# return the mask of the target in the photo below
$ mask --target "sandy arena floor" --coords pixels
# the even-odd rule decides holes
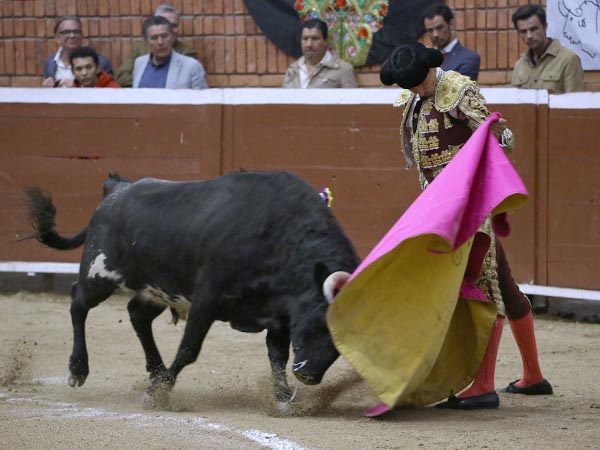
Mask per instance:
[[[535,319],[542,368],[555,389],[555,395],[535,397],[501,394],[501,406],[498,410],[469,412],[440,410],[431,407],[395,411],[381,420],[361,418],[361,411],[377,401],[342,357],[332,366],[319,386],[300,386],[293,417],[273,417],[264,333],[248,334],[237,332],[224,323],[216,323],[209,333],[197,362],[183,370],[173,391],[169,410],[149,411],[142,409],[141,398],[147,383],[142,350],[129,322],[125,298],[113,298],[90,312],[87,323],[87,336],[91,372],[84,387],[72,388],[66,384],[67,362],[72,343],[68,297],[57,295],[21,293],[0,296],[1,325],[0,332],[0,448],[9,450],[72,449],[88,450],[105,449],[275,449],[279,450],[450,449],[600,449],[600,325],[568,322],[543,317]],[[505,326],[497,369],[496,384],[500,388],[520,376],[520,359],[509,328]],[[166,364],[171,362],[184,326],[168,324],[171,315],[164,314],[155,321],[155,334]]]

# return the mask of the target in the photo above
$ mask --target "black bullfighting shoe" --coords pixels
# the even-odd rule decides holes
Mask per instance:
[[[495,390],[488,393],[480,395],[461,398],[451,395],[448,400],[435,405],[436,408],[445,409],[458,409],[463,410],[486,409],[498,408],[499,404],[499,398]]]
[[[520,387],[515,384],[520,380],[515,380],[514,382],[510,382],[508,386],[500,390],[501,393],[521,394],[528,395],[553,395],[553,389],[550,383],[545,379],[535,384],[528,386]]]

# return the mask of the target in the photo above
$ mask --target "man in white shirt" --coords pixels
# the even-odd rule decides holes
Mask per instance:
[[[42,84],[45,87],[73,87],[74,77],[70,63],[70,55],[72,51],[81,47],[83,43],[82,25],[80,19],[75,16],[65,16],[58,19],[54,29],[55,35],[59,48],[56,54],[50,56],[45,60],[43,65],[44,77]],[[100,69],[112,76],[113,72],[112,66],[109,60],[102,55],[98,54]]]
[[[358,86],[352,65],[342,59],[328,50],[327,36],[328,32],[326,23],[318,19],[313,19],[303,23],[301,38],[301,48],[303,56],[290,65],[285,74],[282,88],[354,88]]]

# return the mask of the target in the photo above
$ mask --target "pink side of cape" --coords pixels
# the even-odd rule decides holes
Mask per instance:
[[[492,113],[488,119],[481,125],[448,165],[419,196],[352,274],[352,279],[371,263],[392,250],[405,240],[419,235],[434,234],[443,238],[452,250],[456,249],[473,236],[492,210],[508,197],[515,194],[527,195],[527,191],[521,179],[490,130],[490,125],[501,117],[499,113]],[[506,219],[506,214],[500,214],[495,217],[494,229],[505,235],[509,229]]]

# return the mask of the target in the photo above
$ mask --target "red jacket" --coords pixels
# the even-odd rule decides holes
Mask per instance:
[[[102,88],[106,87],[111,88],[121,88],[121,86],[115,81],[113,77],[104,71],[100,70],[96,85],[95,87]],[[74,82],[74,87],[81,87],[78,81],[76,79]]]

